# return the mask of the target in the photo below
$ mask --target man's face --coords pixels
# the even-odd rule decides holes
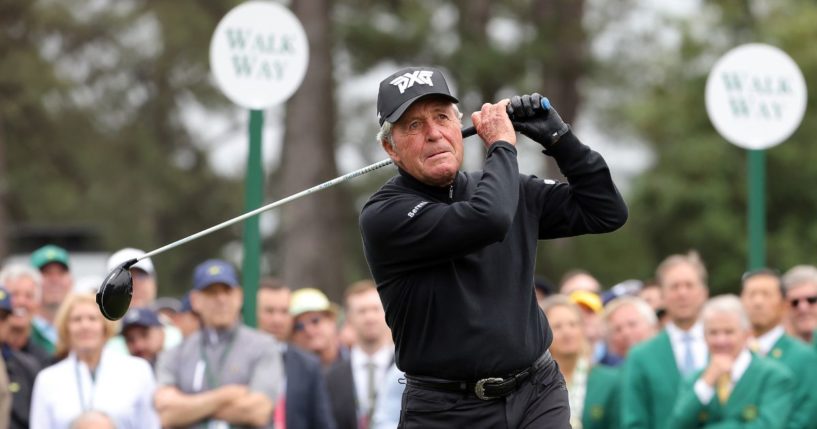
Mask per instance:
[[[780,324],[784,315],[786,303],[781,293],[779,280],[774,276],[763,274],[759,274],[749,278],[744,282],[741,296],[741,300],[750,321],[754,329],[759,333],[764,333]]]
[[[132,276],[133,284],[132,306],[137,308],[149,306],[155,299],[157,286],[154,277],[143,270],[138,268],[131,268],[130,271]]]
[[[665,307],[663,293],[660,287],[656,286],[649,287],[645,287],[639,292],[638,296],[646,301],[650,306],[654,310],[664,309]]]
[[[20,319],[20,323],[30,324],[31,317],[39,311],[39,300],[37,286],[33,279],[29,277],[19,277],[10,281],[5,285],[12,298],[12,305],[14,309],[14,318]]]
[[[811,304],[808,300],[817,301],[817,284],[806,282],[795,286],[787,291],[786,299],[789,305],[788,316],[790,325],[798,335],[807,336],[817,328],[817,302]]]
[[[667,313],[670,319],[677,324],[681,324],[693,322],[697,319],[699,313],[708,296],[708,291],[702,282],[696,269],[688,263],[678,263],[665,270],[662,277],[662,285]]]
[[[201,290],[195,290],[190,293],[191,305],[195,311],[201,318],[204,327],[217,329],[222,329],[232,327],[238,319],[243,297],[242,290],[238,287],[232,287],[228,285],[220,283],[212,284]]]
[[[306,350],[319,354],[337,345],[337,331],[334,318],[327,313],[323,312],[306,312],[295,317],[293,330],[292,341],[294,344]]]
[[[389,335],[389,329],[385,320],[385,312],[378,293],[374,288],[361,293],[349,296],[347,300],[347,313],[348,321],[355,332],[357,340],[363,343],[376,343],[381,341]]]
[[[123,333],[127,347],[131,355],[143,358],[153,363],[162,350],[164,342],[164,333],[162,327],[150,327],[135,325],[127,328]]]
[[[655,327],[648,322],[634,305],[623,305],[608,316],[608,325],[610,346],[613,352],[620,356],[626,356],[628,351],[632,346],[652,337],[655,333]]]
[[[721,354],[733,357],[737,357],[740,352],[744,347],[749,337],[749,331],[745,329],[741,326],[740,318],[737,315],[729,313],[712,314],[704,322],[704,334],[708,349],[711,354]]]
[[[433,97],[428,97],[415,102],[411,106],[394,125],[392,129],[394,148],[387,142],[382,142],[383,146],[395,164],[423,183],[434,186],[446,186],[453,181],[463,161],[463,152],[461,124],[453,104],[449,100]]]
[[[73,280],[69,270],[60,263],[53,262],[45,265],[40,269],[43,278],[42,297],[42,303],[46,306],[52,307],[57,306],[63,301],[65,296],[72,290]]]
[[[263,288],[258,291],[257,298],[257,320],[259,329],[271,334],[281,341],[287,342],[292,331],[293,319],[289,312],[289,307],[291,292],[287,289],[267,289]]]

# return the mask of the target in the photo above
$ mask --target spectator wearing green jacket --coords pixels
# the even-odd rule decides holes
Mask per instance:
[[[801,341],[786,334],[782,324],[787,305],[780,276],[776,271],[765,268],[745,273],[742,279],[741,300],[751,324],[754,338],[750,343],[750,349],[757,354],[779,362],[789,369],[793,374],[797,374],[794,401],[795,406],[785,427],[789,429],[817,429],[817,393],[814,389],[817,384],[817,353]]]
[[[558,364],[567,387],[571,414],[571,425],[573,429],[618,429],[618,406],[615,393],[618,386],[618,370],[600,365],[592,365],[590,344],[585,333],[586,328],[582,319],[583,313],[570,299],[562,295],[557,295],[545,299],[541,304],[549,322],[554,337],[549,351]]]
[[[710,358],[707,367],[685,382],[679,393],[666,427],[670,429],[702,428],[715,429],[783,429],[788,427],[795,396],[795,384],[792,373],[778,362],[752,354],[747,348],[751,332],[751,325],[738,297],[730,294],[713,298],[707,303],[702,312],[705,339],[710,352]]]
[[[633,347],[629,352],[622,371],[621,392],[621,424],[623,429],[664,429],[683,379],[706,365],[707,350],[703,335],[703,328],[698,319],[702,307],[708,297],[707,271],[696,252],[683,255],[672,255],[665,259],[656,269],[656,278],[662,289],[669,321],[658,335]]]

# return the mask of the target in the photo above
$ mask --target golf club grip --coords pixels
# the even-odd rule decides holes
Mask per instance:
[[[463,138],[467,138],[476,134],[476,130],[474,126],[464,127],[461,131]],[[540,103],[541,107],[546,111],[550,109],[551,105],[548,98],[542,96]],[[511,109],[509,104],[506,109],[508,115],[512,120],[512,114],[509,110]]]

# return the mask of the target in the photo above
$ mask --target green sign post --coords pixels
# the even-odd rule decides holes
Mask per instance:
[[[246,211],[251,211],[262,206],[264,197],[262,156],[263,109],[283,103],[298,89],[305,75],[308,62],[308,41],[302,25],[292,12],[280,4],[267,1],[247,1],[232,9],[219,23],[213,35],[210,46],[210,63],[216,82],[228,98],[238,105],[250,109],[249,120],[249,150],[246,175],[245,204]],[[243,235],[242,284],[244,291],[243,314],[245,325],[256,326],[256,294],[260,277],[261,239],[259,219],[254,215],[245,221]]]
[[[747,214],[748,252],[748,269],[763,268],[766,264],[765,174],[765,150],[783,142],[797,129],[805,113],[807,92],[804,78],[797,65],[786,53],[775,47],[763,44],[745,44],[732,49],[719,59],[710,72],[706,83],[706,108],[710,119],[718,132],[731,143],[748,150],[747,162],[748,206]]]
[[[245,294],[245,304],[243,308],[243,322],[249,326],[256,326],[255,298],[260,275],[261,239],[259,217],[255,216],[246,220],[244,224],[243,241],[242,283]],[[245,213],[262,206],[264,195],[264,178],[262,162],[262,146],[263,110],[250,110],[249,131],[249,148],[245,186]]]
[[[766,265],[766,256],[765,251],[766,247],[765,190],[765,150],[748,150],[748,223],[749,251],[749,262],[748,266],[750,270],[760,268]]]

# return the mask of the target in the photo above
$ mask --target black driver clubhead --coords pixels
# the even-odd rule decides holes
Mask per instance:
[[[111,271],[105,279],[99,289],[96,295],[96,301],[102,314],[106,319],[114,321],[122,318],[128,310],[131,301],[133,290],[132,278],[129,269],[133,265],[137,262],[137,259],[131,259],[121,264]]]

